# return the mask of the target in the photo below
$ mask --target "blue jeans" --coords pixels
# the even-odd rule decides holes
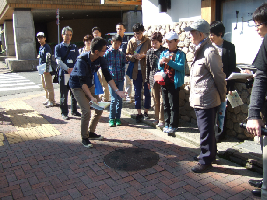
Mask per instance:
[[[121,115],[122,103],[122,98],[116,94],[114,90],[109,86],[109,90],[111,95],[111,99],[110,110],[109,119],[120,119]],[[124,82],[125,81],[120,81],[122,82],[117,82],[116,85],[120,92],[121,91],[123,90]]]
[[[142,84],[143,82],[141,70],[138,70],[137,79],[133,81],[135,93],[134,99],[135,97],[135,108],[137,109],[141,109],[141,98]],[[147,83],[144,83],[144,97],[145,95],[144,107],[145,109],[149,109],[151,106],[151,98],[150,91],[149,91]]]

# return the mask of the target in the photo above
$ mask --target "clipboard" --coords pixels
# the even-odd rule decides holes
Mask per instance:
[[[110,104],[110,102],[98,102],[98,104],[95,103],[91,101],[89,103],[91,107],[93,107],[95,109],[99,110],[103,110],[109,106]]]

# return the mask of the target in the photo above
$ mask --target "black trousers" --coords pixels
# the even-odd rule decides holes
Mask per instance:
[[[173,128],[177,128],[179,124],[179,94],[180,88],[175,89],[175,87],[174,83],[170,83],[166,86],[162,86],[162,92],[164,107],[164,114],[165,126],[171,127]]]
[[[61,114],[67,116],[69,111],[68,110],[68,92],[70,91],[71,101],[71,113],[76,113],[77,111],[77,102],[71,90],[70,90],[69,83],[66,86],[64,83],[64,77],[59,76],[60,92],[60,104]]]
[[[203,165],[208,165],[212,163],[216,158],[217,148],[215,137],[215,133],[214,129],[216,113],[217,113],[218,106],[213,108],[207,109],[195,109],[195,111],[197,118],[197,123],[200,133],[200,147],[201,151],[199,157],[199,163]]]

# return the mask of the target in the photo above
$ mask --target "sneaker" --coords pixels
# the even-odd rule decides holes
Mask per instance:
[[[250,185],[254,187],[261,188],[263,183],[263,182],[262,178],[261,180],[255,180],[251,179],[248,181]]]
[[[89,132],[89,138],[87,139],[94,140],[102,140],[104,137],[100,135],[95,134],[97,133]]]
[[[178,129],[179,128],[174,128],[170,127],[167,132],[169,134],[174,134]]]
[[[159,121],[158,120],[154,120],[152,123],[153,125],[157,125]]]
[[[192,171],[196,173],[202,173],[211,168],[213,166],[211,164],[207,165],[203,165],[199,163],[190,169],[192,170]]]
[[[116,126],[121,126],[122,124],[120,119],[116,119]]]
[[[156,125],[159,127],[164,127],[164,123],[162,122],[160,122]]]
[[[131,98],[132,97],[126,97],[126,102],[131,103],[133,102]]]
[[[163,129],[163,132],[166,133],[167,133],[167,132],[169,129],[168,125],[167,127],[166,125]]]
[[[69,117],[67,115],[63,115],[62,113],[62,118],[65,120],[69,120]]]
[[[136,117],[136,123],[141,123],[142,121],[143,115],[142,114],[140,115],[137,114]]]
[[[48,101],[48,104],[47,102],[46,107],[52,107],[56,104],[54,102]]]
[[[47,100],[41,104],[46,105],[47,105],[49,101],[50,100]]]
[[[78,112],[77,112],[70,113],[74,116],[76,116],[80,117],[81,115],[82,114]]]
[[[193,158],[195,161],[199,161],[199,154],[198,156],[194,156]]]
[[[88,138],[82,138],[82,143],[84,146],[85,147],[89,148],[93,147],[93,146],[89,140]]]
[[[110,119],[109,122],[109,126],[111,127],[115,127],[116,126],[115,121],[115,119]]]
[[[147,112],[144,112],[144,119],[150,119],[150,117],[149,117]]]

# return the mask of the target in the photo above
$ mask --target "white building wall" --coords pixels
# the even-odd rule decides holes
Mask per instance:
[[[171,3],[171,9],[169,10],[165,13],[159,13],[158,2],[158,0],[142,0],[142,4],[143,24],[144,26],[153,25],[167,24],[171,24],[172,22],[187,21],[194,21],[201,18],[201,1],[199,0],[172,0]]]
[[[253,61],[258,51],[262,41],[262,39],[257,33],[255,27],[250,27],[247,21],[252,20],[252,15],[256,8],[260,6],[263,3],[267,3],[267,0],[235,0],[237,1],[230,0],[226,0],[223,4],[223,18],[222,20],[226,28],[226,33],[224,37],[225,40],[232,42],[235,46],[237,62],[238,63],[252,64]],[[239,11],[238,18],[237,20],[236,16],[236,11]],[[253,22],[249,24],[254,24]],[[243,18],[243,23],[242,21]]]

